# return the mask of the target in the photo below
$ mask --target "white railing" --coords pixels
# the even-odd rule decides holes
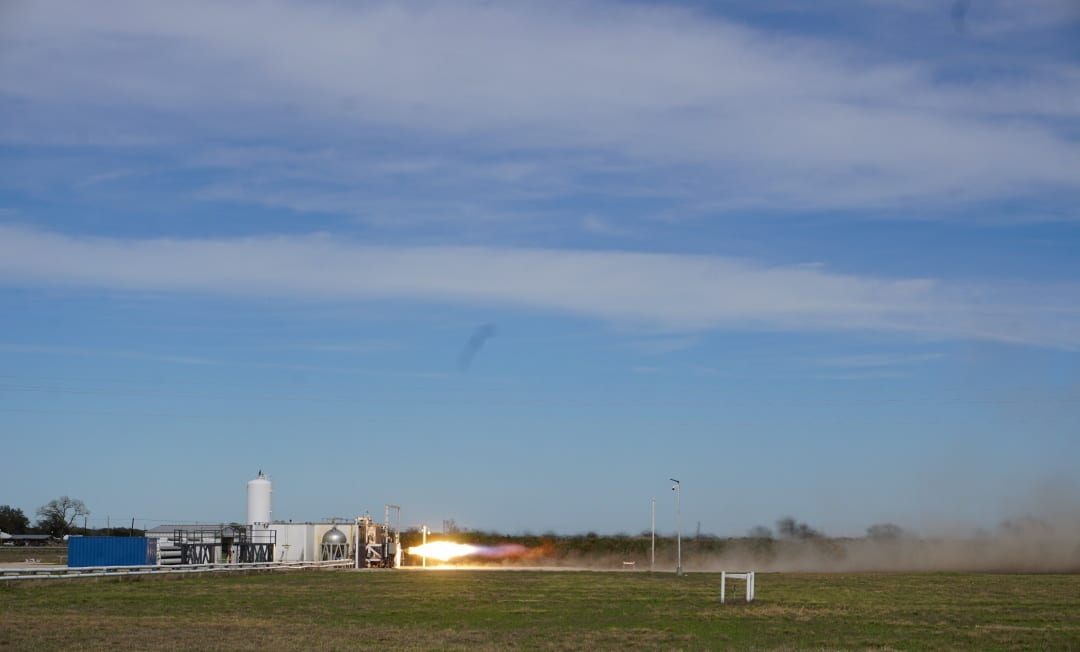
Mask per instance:
[[[222,572],[234,572],[256,570],[290,570],[328,568],[351,568],[355,563],[350,559],[324,561],[294,561],[243,563],[217,563],[213,564],[114,566],[82,567],[8,568],[0,568],[0,580],[55,579],[86,577],[120,576]]]

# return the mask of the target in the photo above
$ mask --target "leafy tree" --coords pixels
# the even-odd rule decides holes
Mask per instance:
[[[12,534],[21,534],[25,533],[30,524],[29,520],[20,508],[16,508],[8,505],[2,505],[0,508],[0,531]]]
[[[80,516],[86,516],[91,513],[81,500],[72,498],[65,495],[51,501],[45,505],[37,509],[38,520],[37,527],[44,532],[56,537],[60,537],[69,533],[76,518]]]

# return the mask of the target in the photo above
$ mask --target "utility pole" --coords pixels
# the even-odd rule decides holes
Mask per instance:
[[[671,478],[669,479],[675,484],[672,488],[676,496],[677,520],[677,562],[676,573],[679,577],[683,575],[683,569],[681,561],[681,484],[679,480]]]
[[[651,549],[650,572],[654,571],[655,561],[655,506],[656,502],[655,498],[651,498]]]

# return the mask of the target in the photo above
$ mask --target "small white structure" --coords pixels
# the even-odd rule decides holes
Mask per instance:
[[[755,571],[739,572],[733,572],[721,571],[720,603],[725,603],[726,597],[726,584],[728,578],[745,580],[746,584],[746,602],[752,602],[755,596]]]
[[[260,470],[257,477],[247,483],[247,524],[257,529],[266,529],[270,528],[272,511],[271,507],[272,489],[271,481]]]

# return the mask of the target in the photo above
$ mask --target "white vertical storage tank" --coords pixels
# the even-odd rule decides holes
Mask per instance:
[[[271,523],[271,506],[272,486],[271,482],[260,469],[257,477],[247,483],[247,524],[260,529],[268,529]]]

